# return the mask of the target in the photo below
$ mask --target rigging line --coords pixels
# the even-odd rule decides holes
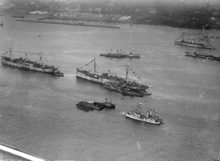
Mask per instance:
[[[139,76],[132,70],[133,69],[128,66],[129,68],[138,78],[140,80],[143,82]]]
[[[176,40],[180,39],[183,35],[183,33],[181,36],[176,39]]]
[[[94,61],[96,60],[94,59],[88,63],[84,65],[79,68],[78,69],[84,68],[83,67],[88,65]]]
[[[116,65],[102,60],[100,59],[96,59],[98,60],[108,64],[116,66]]]

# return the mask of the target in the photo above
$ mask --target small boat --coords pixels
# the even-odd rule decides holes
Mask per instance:
[[[115,109],[115,105],[110,101],[107,100],[107,97],[104,102],[95,102],[98,106],[102,106],[107,109]]]
[[[186,33],[187,32],[183,32],[183,33],[178,39],[174,41],[174,44],[185,46],[200,48],[207,49],[215,49],[209,42],[204,39],[205,37],[200,38],[201,34],[197,34],[196,34],[198,38],[198,35],[199,35],[198,42],[195,42],[194,39],[186,39],[185,35]],[[205,45],[204,43],[205,42],[209,45]]]
[[[142,103],[141,103],[137,105],[137,108],[126,113],[123,113],[124,116],[128,118],[143,122],[149,123],[157,125],[159,125],[163,124],[163,120],[158,116],[157,111],[153,109],[147,108],[147,112],[146,114],[142,114],[144,113],[140,111],[142,111],[141,108]]]
[[[123,53],[121,49],[121,52],[118,52],[118,49],[116,53],[109,52],[105,54],[106,53],[101,53],[100,56],[103,56],[113,58],[140,58],[140,54],[134,54],[131,52],[128,54]]]

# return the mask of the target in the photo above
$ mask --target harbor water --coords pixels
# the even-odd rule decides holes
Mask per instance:
[[[184,56],[186,51],[194,51],[191,48],[172,44],[185,30],[191,33],[203,32],[203,34],[215,36],[210,39],[216,50],[203,50],[218,57],[220,52],[218,35],[218,30],[210,30],[206,31],[175,28],[163,26],[119,25],[121,29],[35,23],[18,21],[10,16],[0,17],[4,25],[0,29],[0,49],[2,55],[11,47],[15,57],[26,54],[32,60],[39,60],[39,52],[43,57],[43,62],[58,66],[60,71],[64,73],[64,77],[56,77],[41,73],[21,70],[1,65],[0,70],[0,142],[31,154],[50,160],[97,161],[182,161],[210,161],[220,156],[220,62],[193,58]],[[142,98],[136,97],[127,97],[113,91],[109,91],[100,85],[76,78],[76,68],[87,64],[96,57],[97,62],[97,72],[104,72],[110,71],[125,78],[125,65],[129,65],[135,73],[130,72],[128,78],[140,81],[137,76],[146,84],[150,86],[149,92],[153,94]],[[142,101],[143,107],[155,108],[166,124],[157,126],[139,122],[124,117],[122,113],[131,110]],[[110,99],[117,107],[112,110],[93,111],[86,113],[76,108],[76,103],[89,100],[102,101],[106,98]],[[117,59],[101,57],[98,55],[108,50],[132,50],[136,53],[141,55],[141,59]],[[2,153],[0,158],[6,159],[11,157]],[[93,70],[92,64],[83,68]]]

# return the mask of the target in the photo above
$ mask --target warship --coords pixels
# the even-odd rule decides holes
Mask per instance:
[[[131,52],[128,54],[123,53],[122,49],[120,53],[117,49],[117,52],[116,53],[112,53],[112,49],[111,52],[106,51],[108,52],[106,53],[101,53],[100,56],[103,56],[113,58],[140,58],[140,54],[134,54]]]
[[[213,60],[220,61],[220,55],[219,57],[211,55],[209,55],[206,53],[199,53],[195,51],[196,52],[186,52],[185,56],[190,56],[191,57],[205,59],[209,60]]]
[[[204,39],[206,38],[201,38],[201,36],[200,38],[201,34],[197,34],[195,35],[199,35],[198,42],[195,42],[194,39],[187,39],[185,36],[186,32],[183,32],[183,33],[179,38],[174,41],[174,44],[185,46],[200,48],[207,49],[215,49],[209,42]],[[204,42],[208,43],[208,45],[204,45],[206,44]]]
[[[58,77],[62,77],[65,75],[59,71],[58,68],[57,68],[52,65],[48,65],[43,63],[42,61],[42,57],[40,57],[40,62],[34,61],[30,61],[32,60],[28,59],[27,54],[26,54],[25,58],[21,57],[17,58],[14,58],[11,51],[11,47],[9,50],[4,53],[1,57],[1,61],[3,65],[6,65],[14,67],[21,69],[40,72],[51,74],[54,75]],[[8,53],[8,57],[7,55]]]

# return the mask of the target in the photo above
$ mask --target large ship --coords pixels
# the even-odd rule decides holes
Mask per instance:
[[[58,68],[57,68],[52,65],[47,65],[42,63],[42,57],[40,58],[40,62],[32,61],[28,59],[27,55],[26,54],[25,58],[20,57],[18,58],[13,58],[11,51],[11,49],[8,50],[10,51],[6,51],[1,57],[1,61],[3,65],[6,65],[22,69],[27,70],[36,71],[51,74],[60,77],[64,76],[64,74],[59,71]],[[9,56],[6,56],[6,54],[9,54]]]
[[[194,41],[194,39],[187,39],[185,35],[186,33],[187,32],[183,32],[183,33],[178,39],[174,41],[174,44],[178,44],[179,45],[193,47],[207,49],[215,49],[209,42],[205,40],[206,39],[202,37],[201,39],[201,34],[196,34],[198,38],[198,42]]]
[[[186,52],[185,56],[190,56],[191,57],[204,59],[211,60],[215,60],[220,61],[220,55],[219,57],[207,54],[208,53],[199,53],[195,51],[196,52]]]
[[[157,111],[153,109],[147,108],[147,113],[145,114],[144,115],[142,111],[141,113],[141,103],[137,105],[137,108],[126,113],[123,113],[123,115],[131,119],[133,119],[139,121],[145,122],[157,125],[163,124],[163,120],[159,117]]]
[[[114,75],[111,73],[98,73],[96,69],[97,64],[96,63],[96,59],[94,59],[82,67],[76,69],[76,77],[79,78],[87,80],[92,82],[99,83],[104,85],[110,85],[107,83],[116,83],[120,85],[120,87],[122,87],[128,89],[139,91],[143,91],[141,92],[147,91],[145,90],[149,88],[146,84],[135,82],[137,81],[132,81],[128,80],[128,74],[129,70],[138,77],[138,79],[142,82],[142,81],[131,68],[127,65],[126,66],[126,77],[124,78],[120,77],[115,74]],[[93,62],[94,62],[94,71],[81,69],[83,68],[83,67],[88,65]],[[107,86],[108,89],[109,86]],[[117,88],[116,90],[118,90]]]
[[[105,53],[101,53],[100,56],[103,56],[113,58],[140,58],[140,54],[133,54],[131,51],[129,54],[125,54],[121,49],[121,52],[119,52],[118,49],[116,53],[111,52],[113,51]]]
[[[96,59],[94,59],[85,65],[81,67],[76,69],[76,77],[86,80],[97,83],[102,84],[107,83],[105,82],[109,82],[109,80],[112,80],[117,81],[121,79],[123,78],[121,78],[116,76],[109,72],[110,73],[98,73],[96,69],[97,64],[96,63]],[[92,63],[93,61],[94,65],[94,71],[86,70],[81,69],[83,68],[83,67],[88,65]]]

